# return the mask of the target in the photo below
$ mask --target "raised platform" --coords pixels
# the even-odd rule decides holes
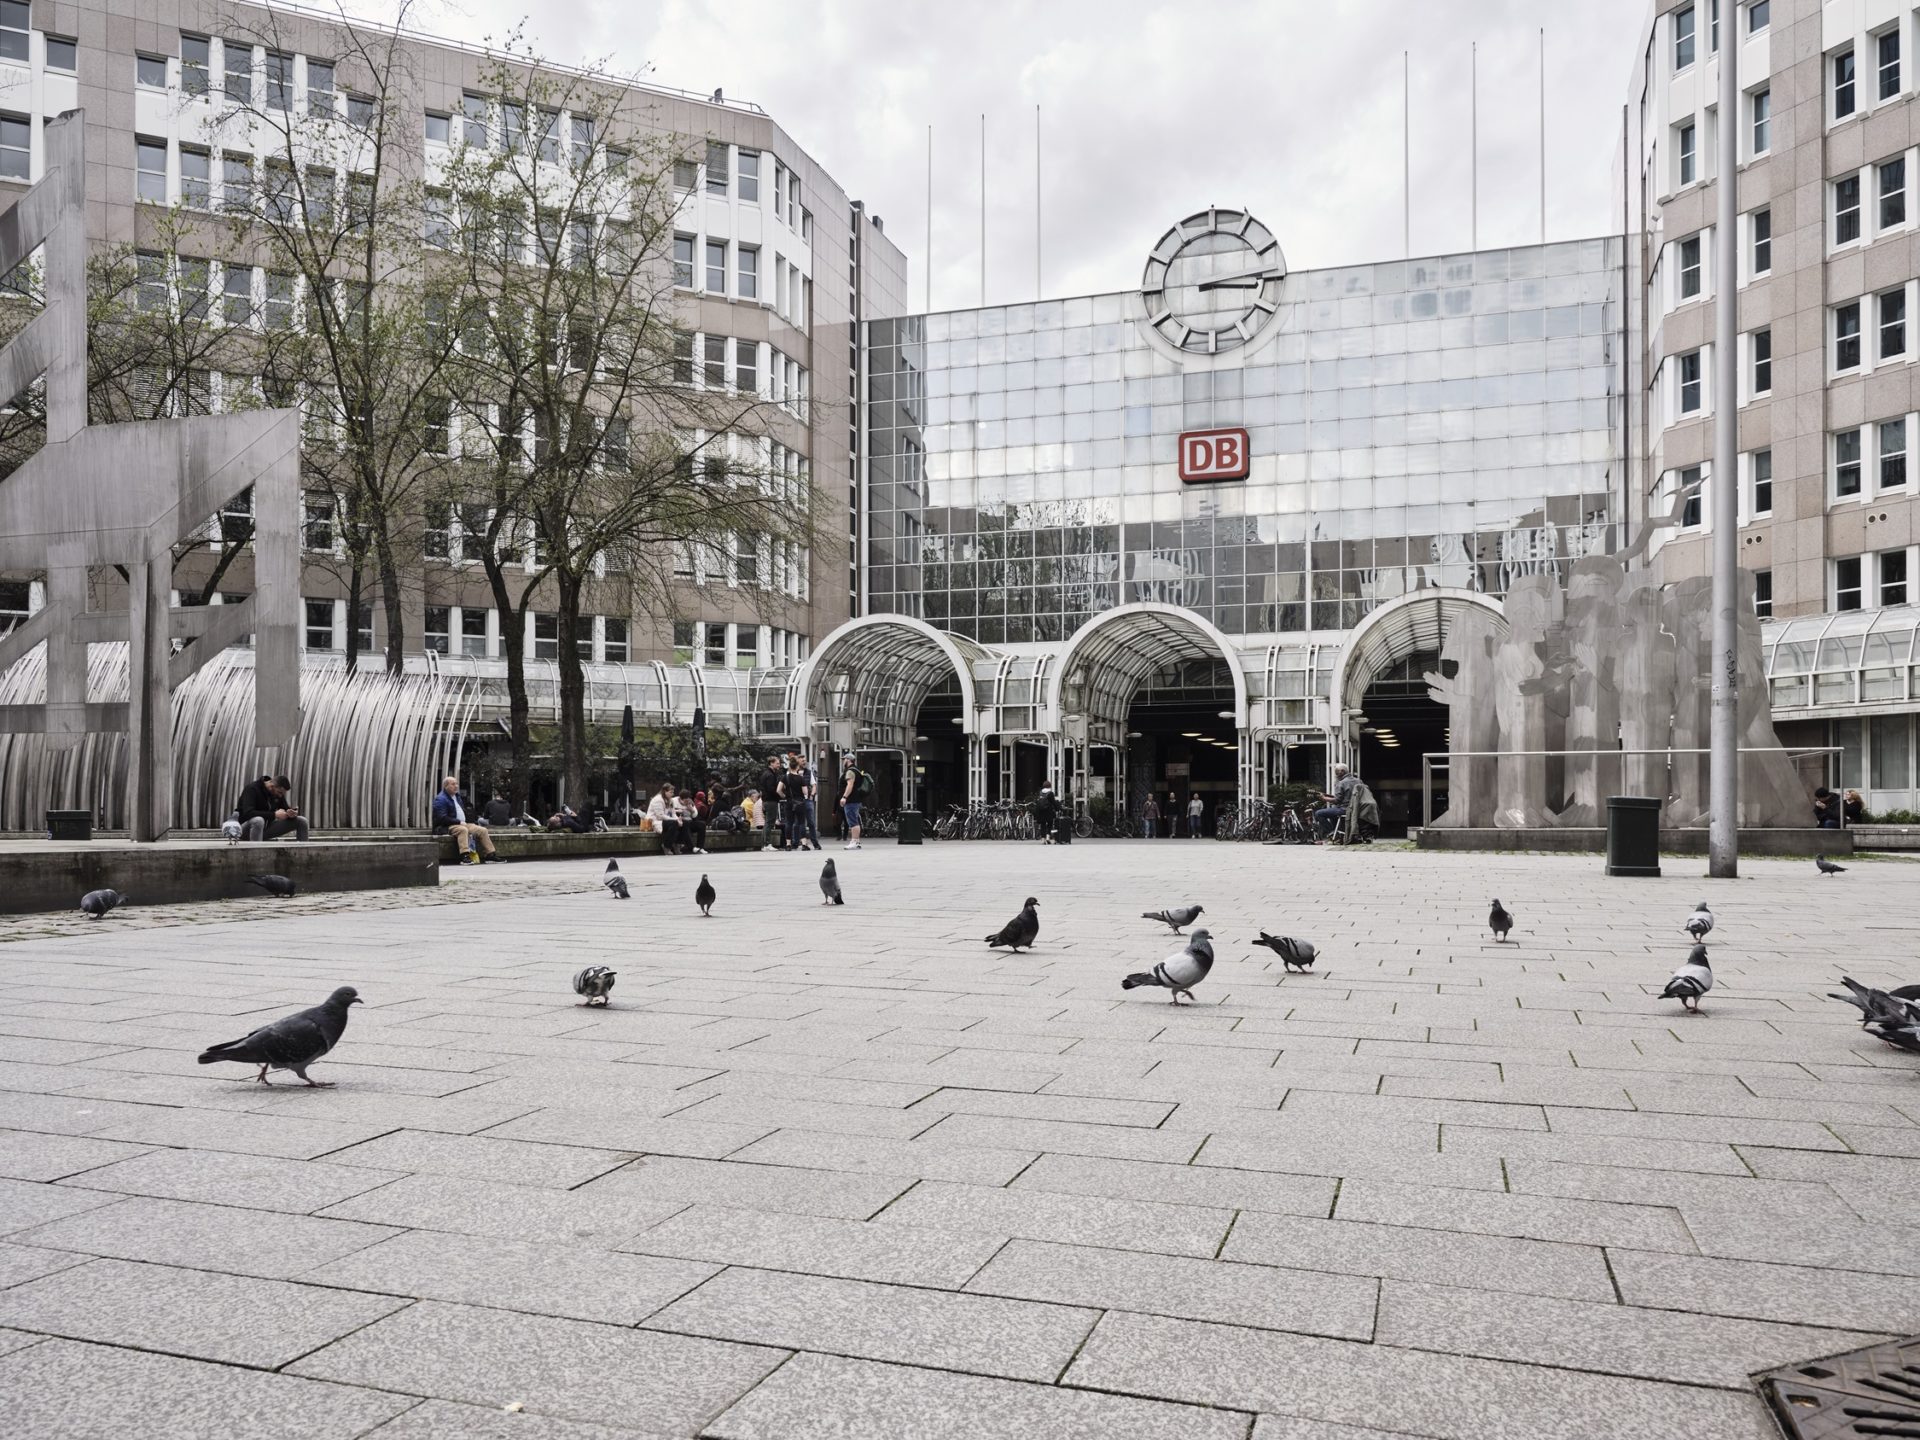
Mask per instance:
[[[1430,827],[1409,832],[1421,849],[1458,851],[1580,853],[1605,854],[1606,830],[1599,827],[1516,829],[1479,828],[1457,829]],[[1856,850],[1853,831],[1812,828],[1742,829],[1737,840],[1742,854],[1762,856],[1848,855]],[[1708,830],[1696,828],[1660,829],[1660,851],[1667,854],[1705,855],[1708,850]]]
[[[1920,851],[1920,826],[1869,823],[1850,827],[1849,832],[1854,838],[1855,851]]]
[[[539,831],[513,826],[489,831],[496,851],[503,861],[590,858],[625,858],[662,854],[662,837],[658,834],[624,828],[585,834]],[[709,830],[705,849],[714,854],[763,849],[765,831],[718,832]],[[431,839],[443,864],[458,860],[457,845],[450,834]]]
[[[84,892],[101,888],[117,889],[137,906],[259,896],[263,893],[246,882],[251,874],[277,873],[294,879],[304,894],[438,885],[437,843],[429,836],[402,838],[230,844],[223,839],[179,838],[141,846],[121,837],[79,842],[54,842],[41,839],[0,839],[0,914],[41,913],[75,908]]]

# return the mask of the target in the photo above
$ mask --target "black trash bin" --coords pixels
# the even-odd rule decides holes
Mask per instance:
[[[1608,801],[1607,852],[1607,875],[1660,877],[1659,855],[1661,799],[1655,797],[1611,796]]]
[[[50,809],[45,812],[48,839],[56,841],[91,841],[93,824],[93,814],[87,810],[58,810]]]
[[[899,812],[897,843],[903,845],[918,845],[923,843],[923,835],[924,815],[916,810],[909,809]]]
[[[1068,810],[1062,809],[1055,822],[1054,843],[1062,845],[1070,844],[1074,837],[1075,816]]]

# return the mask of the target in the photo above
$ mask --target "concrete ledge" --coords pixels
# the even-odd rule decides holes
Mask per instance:
[[[1848,833],[1853,836],[1855,851],[1920,851],[1920,825],[1865,824],[1850,827]]]
[[[1520,830],[1487,828],[1453,829],[1430,827],[1409,832],[1421,849],[1457,851],[1579,853],[1605,854],[1607,833],[1600,827],[1541,828]],[[1845,855],[1855,853],[1855,830],[1793,829],[1746,829],[1739,832],[1740,853],[1759,856]],[[1661,828],[1660,851],[1671,854],[1707,854],[1708,830]]]
[[[435,843],[425,836],[397,840],[280,842],[230,844],[225,841],[171,840],[145,845],[109,840],[85,842],[11,841],[0,845],[0,915],[72,910],[88,890],[113,887],[139,906],[246,897],[267,898],[246,880],[250,874],[275,873],[294,878],[303,893],[369,890],[439,885]]]
[[[662,838],[659,834],[624,828],[587,834],[539,831],[516,827],[489,831],[497,853],[503,861],[587,858],[625,858],[662,854]],[[709,830],[705,849],[714,854],[764,849],[764,832],[716,832]],[[443,863],[454,863],[458,858],[457,845],[450,834],[429,839]]]

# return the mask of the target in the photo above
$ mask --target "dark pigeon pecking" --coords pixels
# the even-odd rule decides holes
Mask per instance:
[[[126,903],[126,897],[110,887],[88,892],[81,898],[79,909],[97,921],[102,918],[110,911]]]
[[[1698,1000],[1712,988],[1714,982],[1705,945],[1696,941],[1686,961],[1674,971],[1660,998],[1679,999],[1687,1013],[1700,1014]]]
[[[256,886],[267,894],[281,898],[292,898],[297,892],[297,884],[292,878],[276,874],[253,874],[248,877],[248,883]]]
[[[1038,934],[1037,898],[1028,897],[1024,900],[1022,910],[996,934],[985,937],[986,943],[995,948],[1009,948],[1017,953],[1022,948],[1031,948]]]
[[[1500,900],[1496,897],[1492,900],[1488,923],[1491,931],[1496,941],[1505,941],[1513,927],[1514,916],[1504,908]]]
[[[1214,961],[1209,931],[1199,927],[1188,936],[1186,947],[1153,967],[1152,971],[1130,974],[1122,980],[1123,990],[1144,986],[1159,986],[1173,991],[1171,1003],[1178,1005],[1182,994],[1193,1000],[1192,987],[1205,979]]]
[[[619,872],[617,861],[610,859],[603,876],[602,884],[618,899],[625,900],[631,898],[628,885],[623,875]]]
[[[1203,913],[1203,906],[1196,904],[1180,907],[1173,907],[1157,912],[1143,912],[1142,918],[1157,920],[1169,925],[1175,933],[1180,933],[1186,926],[1191,925],[1198,916]]]
[[[1715,921],[1706,901],[1701,901],[1685,923],[1684,930],[1697,942],[1702,941],[1714,929]]]
[[[1842,982],[1850,993],[1846,994],[1830,993],[1830,998],[1840,999],[1862,1011],[1862,1028],[1877,1021],[1899,1025],[1920,1020],[1920,985],[1910,985],[1887,991],[1865,986],[1849,977],[1842,976]]]
[[[1838,864],[1828,859],[1823,855],[1816,855],[1815,859],[1817,871],[1824,876],[1845,873],[1847,867]]]
[[[703,874],[697,887],[694,898],[703,916],[710,916],[712,906],[717,898],[717,893],[706,874]]]
[[[282,1018],[253,1031],[241,1039],[210,1047],[197,1058],[202,1065],[225,1060],[260,1066],[257,1082],[270,1085],[266,1077],[269,1070],[290,1070],[312,1088],[329,1088],[334,1082],[314,1081],[306,1073],[307,1067],[329,1053],[345,1032],[350,1005],[362,1003],[354,987],[338,987],[323,1004]]]
[[[617,972],[603,966],[592,966],[575,973],[572,983],[575,993],[585,997],[584,1004],[591,1007],[596,1001],[603,1007],[611,1003],[609,993],[613,986]]]
[[[1316,957],[1316,949],[1311,943],[1291,937],[1277,937],[1262,931],[1255,943],[1273,950],[1282,960],[1287,971],[1311,969]]]
[[[839,882],[835,863],[830,857],[825,863],[819,882],[820,888],[824,898],[823,905],[844,905],[845,901]]]

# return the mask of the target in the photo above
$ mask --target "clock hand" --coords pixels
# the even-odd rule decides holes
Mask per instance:
[[[1197,288],[1202,291],[1219,288],[1254,288],[1238,282],[1252,281],[1255,287],[1269,279],[1282,279],[1282,272],[1279,267],[1269,265],[1221,276],[1217,276],[1200,283]]]
[[[1220,289],[1259,289],[1262,282],[1256,278],[1225,278],[1200,283],[1196,288],[1202,292]]]

